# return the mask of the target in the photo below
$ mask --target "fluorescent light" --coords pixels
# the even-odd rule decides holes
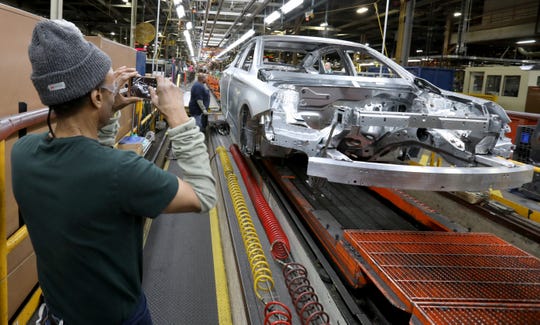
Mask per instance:
[[[219,14],[221,16],[239,16],[243,13],[239,12],[234,12],[224,11],[220,11]],[[210,10],[208,13],[210,15],[218,15],[218,13],[219,12]]]
[[[279,11],[275,11],[272,13],[264,19],[264,23],[268,25],[272,24],[274,22],[281,17],[281,13]]]
[[[516,44],[531,44],[536,42],[536,40],[532,40],[533,39],[529,40],[524,40],[516,42]]]
[[[181,5],[180,5],[176,7],[176,11],[178,16],[178,18],[183,18],[185,15],[185,11],[183,6]]]
[[[232,21],[215,21],[215,24],[224,25],[232,25],[235,23]]]
[[[184,30],[183,35],[184,33],[185,40],[188,46],[189,52],[190,52],[190,56],[192,57],[196,56],[194,54],[193,46],[192,45],[191,38],[190,34],[188,30]]]
[[[290,0],[290,1],[283,5],[280,9],[283,14],[286,14],[294,9],[303,3],[303,0]]]
[[[187,30],[191,30],[193,26],[191,21],[188,21],[186,24],[186,28]]]
[[[423,50],[422,49],[418,49],[417,51],[416,49],[416,53],[423,53]]]
[[[357,9],[356,13],[361,14],[362,14],[368,11],[368,8],[366,7],[361,7]]]
[[[253,29],[251,29],[248,31],[237,40],[227,47],[225,50],[218,54],[215,58],[218,58],[231,50],[240,44],[244,42],[256,33],[255,32]]]
[[[415,62],[419,62],[422,60],[418,59],[409,59],[408,62],[410,63]]]
[[[454,12],[453,15],[455,17],[460,17],[462,15],[461,12]]]
[[[320,27],[327,27],[328,25],[328,23],[326,22],[324,22],[320,24]]]

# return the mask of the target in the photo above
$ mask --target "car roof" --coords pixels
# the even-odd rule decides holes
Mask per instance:
[[[308,51],[310,50],[309,45],[306,44],[313,44],[312,49],[320,48],[322,44],[324,46],[329,46],[333,45],[344,46],[357,47],[368,48],[361,44],[353,42],[336,39],[318,37],[310,36],[288,35],[263,35],[254,37],[255,40],[259,39],[266,43],[269,42],[276,42],[278,45],[280,41],[281,42],[302,43],[302,47]]]

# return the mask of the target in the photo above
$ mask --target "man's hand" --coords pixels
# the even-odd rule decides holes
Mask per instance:
[[[122,90],[127,90],[126,86],[128,81],[139,74],[134,68],[129,68],[122,66],[114,71],[114,75],[115,79],[114,83],[117,88],[117,92],[113,106],[113,111],[115,112],[120,110],[129,105],[137,102],[141,100],[140,98],[131,96],[123,95],[128,92]]]
[[[156,76],[157,82],[157,89],[149,87],[152,102],[163,115],[171,128],[178,126],[187,122],[189,118],[184,107],[183,92],[180,88],[174,85],[170,80],[158,75]]]

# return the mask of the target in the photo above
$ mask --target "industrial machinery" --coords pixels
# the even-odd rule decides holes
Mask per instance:
[[[528,198],[538,201],[540,201],[540,173],[538,169],[540,166],[540,122],[536,126],[524,125],[517,127],[515,140],[516,148],[514,152],[514,159],[521,162],[535,166],[535,171],[533,177],[532,182],[525,184],[518,189],[519,192]]]

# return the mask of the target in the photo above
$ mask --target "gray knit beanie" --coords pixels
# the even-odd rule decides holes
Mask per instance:
[[[108,55],[91,43],[85,40],[81,32],[73,23],[63,20],[42,20],[36,24],[28,50],[29,56],[32,66],[31,78],[43,104],[50,105],[60,104],[83,96],[99,85],[105,78],[112,65],[111,60]]]

